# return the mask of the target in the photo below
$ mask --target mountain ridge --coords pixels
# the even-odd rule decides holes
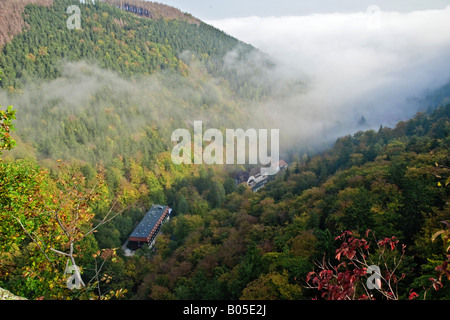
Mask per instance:
[[[139,8],[147,9],[150,13],[151,19],[161,19],[159,18],[167,19],[182,20],[193,24],[200,25],[202,21],[192,16],[191,14],[182,12],[182,11],[174,7],[160,3],[156,2],[139,0],[99,0],[102,2],[107,3],[113,5],[117,7],[123,8],[124,5],[135,6]]]
[[[270,118],[261,109],[272,87],[283,86],[283,93],[304,87],[300,84],[288,87],[279,77],[265,83],[264,75],[271,75],[271,68],[253,56],[253,48],[204,23],[197,25],[182,20],[147,19],[104,3],[83,6],[82,29],[68,31],[66,7],[73,1],[54,0],[49,8],[33,4],[24,7],[24,28],[0,52],[1,85],[0,104],[15,106],[0,114],[0,152],[6,148],[2,143],[13,123],[16,129],[12,135],[18,146],[0,156],[0,233],[0,279],[0,287],[27,299],[164,299],[195,300],[310,299],[321,293],[305,289],[305,280],[326,253],[329,262],[334,264],[339,235],[350,229],[357,238],[369,229],[376,231],[377,238],[395,237],[408,247],[397,277],[404,279],[398,288],[401,299],[408,299],[413,289],[419,292],[430,284],[429,279],[436,276],[437,266],[447,259],[440,243],[431,241],[431,235],[442,227],[439,221],[449,219],[449,105],[396,124],[395,128],[382,127],[338,138],[332,148],[314,155],[296,150],[287,160],[290,166],[255,194],[246,184],[236,185],[233,175],[245,166],[176,165],[171,161],[172,129],[192,127],[192,120],[203,119],[206,126],[220,129],[242,127],[250,118],[263,128],[262,118]],[[174,208],[173,215],[156,241],[155,250],[143,249],[131,257],[123,255],[120,248],[151,205],[158,203]],[[79,291],[67,289],[67,255],[59,255],[72,246],[87,287]],[[444,290],[430,291],[427,297],[441,299],[450,297],[448,280]],[[75,237],[67,237],[58,217],[66,219],[77,233]],[[404,255],[392,249],[389,253],[394,262]],[[85,238],[78,232],[88,232],[91,223],[97,228]],[[444,90],[433,100],[446,102]],[[299,133],[291,142],[302,139]],[[343,285],[354,286],[351,279]],[[374,291],[376,299],[384,297]]]
[[[65,9],[73,2],[68,0],[55,0],[48,7],[32,4],[35,0],[23,0],[22,5],[17,7],[16,13],[23,7],[24,25],[28,25],[19,32],[19,23],[15,24],[15,36],[0,49],[0,70],[3,74],[0,86],[13,90],[20,85],[21,79],[33,78],[54,79],[61,74],[60,63],[63,59],[70,62],[85,60],[98,64],[103,68],[116,71],[125,76],[140,75],[148,75],[160,70],[176,70],[181,73],[187,72],[187,66],[182,60],[182,54],[187,51],[205,61],[223,57],[237,46],[246,47],[245,52],[254,49],[250,46],[205,23],[194,24],[185,20],[169,19],[148,19],[119,9],[110,3],[98,2],[94,5],[83,6],[82,17],[82,29],[69,31],[65,23],[69,16]],[[153,3],[138,2],[133,3],[162,8]],[[182,13],[178,9],[167,11]],[[32,5],[23,6],[26,2]]]
[[[52,6],[55,2],[52,0],[3,0],[0,4],[0,48],[13,39],[18,34],[22,32],[23,28],[27,26],[22,16],[27,5],[36,5],[48,7]],[[122,7],[125,5],[136,6],[148,10],[150,14],[150,19],[158,19],[179,20],[188,22],[193,24],[200,25],[202,21],[192,16],[191,14],[185,13],[178,9],[161,3],[138,0],[97,0],[97,4],[99,2],[107,3],[116,7]],[[86,5],[82,3],[78,3],[78,5]]]

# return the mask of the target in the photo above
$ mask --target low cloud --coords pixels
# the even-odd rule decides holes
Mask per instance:
[[[280,129],[280,152],[314,150],[325,148],[338,137],[361,130],[395,125],[398,121],[410,118],[419,110],[419,106],[410,101],[428,89],[438,88],[450,79],[450,6],[443,10],[418,11],[410,13],[378,12],[379,16],[362,12],[350,14],[319,14],[295,17],[252,17],[208,22],[230,34],[260,49],[262,53],[251,52],[242,57],[238,48],[224,57],[225,69],[229,71],[231,86],[249,95],[250,99],[240,99],[223,84],[223,79],[205,77],[205,70],[194,61],[188,62],[190,54],[186,53],[180,57],[190,64],[190,78],[167,73],[129,79],[122,78],[115,73],[84,62],[64,63],[61,77],[51,81],[26,84],[23,94],[11,97],[0,90],[2,104],[12,104],[18,108],[18,132],[30,140],[45,139],[33,133],[35,128],[47,133],[50,139],[61,134],[63,129],[59,121],[43,131],[43,122],[48,117],[65,120],[82,111],[98,122],[95,127],[103,135],[107,135],[109,122],[105,121],[104,114],[117,115],[128,134],[139,132],[146,126],[158,126],[160,137],[169,142],[173,128],[192,128],[192,121],[202,120],[206,128]],[[260,100],[251,100],[260,90],[269,94]],[[362,116],[368,121],[362,126],[360,120]],[[268,63],[266,53],[275,64]]]
[[[209,23],[270,55],[279,67],[267,73],[275,78],[281,73],[295,75],[306,84],[306,88],[289,90],[275,99],[263,105],[274,126],[280,127],[280,134],[305,142],[315,140],[332,140],[336,137],[359,130],[358,121],[363,115],[369,126],[376,128],[380,125],[393,125],[400,120],[408,119],[417,112],[419,107],[411,102],[411,98],[421,96],[425,90],[440,87],[450,80],[450,6],[442,10],[417,11],[408,13],[384,12],[373,5],[367,11],[345,14],[314,14],[306,16],[266,17],[252,17],[209,21]]]

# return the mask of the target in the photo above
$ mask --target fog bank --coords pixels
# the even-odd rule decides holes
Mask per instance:
[[[269,54],[279,67],[269,73],[274,77],[279,77],[279,73],[296,74],[306,85],[306,89],[289,90],[263,106],[275,127],[279,127],[281,136],[312,143],[312,139],[327,140],[362,129],[392,126],[399,121],[412,117],[420,108],[410,98],[419,97],[427,90],[438,88],[450,80],[450,6],[443,10],[429,10],[406,13],[383,12],[381,7],[371,6],[367,11],[344,14],[314,14],[306,16],[266,17],[253,17],[208,21],[213,25]],[[357,124],[362,116],[368,121],[364,127]]]

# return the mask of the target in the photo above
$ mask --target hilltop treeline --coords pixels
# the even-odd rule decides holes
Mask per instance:
[[[147,19],[125,12],[105,3],[83,6],[82,30],[67,30],[65,10],[71,1],[57,0],[49,7],[32,4],[24,7],[23,18],[27,26],[4,45],[0,53],[1,105],[15,105],[0,114],[0,250],[0,287],[30,299],[306,299],[322,296],[315,290],[306,288],[310,273],[324,257],[337,266],[336,252],[340,235],[345,231],[362,238],[370,228],[378,239],[397,239],[405,248],[399,275],[398,298],[407,299],[416,291],[422,299],[430,283],[441,289],[427,291],[427,299],[449,299],[447,277],[433,283],[429,279],[439,279],[438,270],[446,262],[445,240],[431,238],[449,218],[449,106],[444,104],[443,92],[435,96],[443,106],[401,122],[394,128],[382,127],[339,138],[331,148],[319,154],[294,154],[287,161],[290,166],[256,194],[244,184],[235,186],[233,172],[243,167],[194,165],[174,165],[170,156],[172,129],[189,128],[193,120],[203,120],[205,125],[220,128],[240,127],[258,115],[253,102],[266,100],[271,86],[257,79],[273,67],[268,61],[252,60],[254,49],[204,23],[194,24],[180,19]],[[130,258],[120,248],[152,203],[166,204],[174,209],[172,218],[164,227],[153,250],[140,249]],[[85,286],[74,290],[67,287],[67,277],[77,275],[78,269]],[[392,249],[387,258],[398,262],[401,254]],[[236,72],[244,64],[250,68]]]
[[[68,0],[59,0],[49,7],[36,4],[28,5],[23,11],[23,16],[28,27],[4,46],[0,55],[0,67],[3,72],[1,86],[12,91],[22,87],[24,81],[36,81],[36,79],[54,79],[61,75],[62,62],[73,62],[83,60],[100,65],[100,67],[115,71],[124,76],[148,75],[163,70],[170,70],[185,74],[188,69],[181,59],[182,52],[189,52],[200,59],[219,58],[239,45],[251,50],[252,48],[216,29],[204,23],[194,24],[181,20],[153,19],[141,18],[133,14],[120,10],[113,6],[98,1],[95,5],[81,5],[82,30],[69,30],[65,24],[69,16],[65,11],[72,3]],[[5,13],[13,10],[19,14],[21,10],[5,5]]]

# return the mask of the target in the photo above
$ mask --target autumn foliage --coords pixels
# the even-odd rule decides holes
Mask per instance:
[[[378,297],[390,300],[399,300],[402,293],[398,292],[399,283],[408,275],[404,272],[399,274],[399,269],[405,256],[406,246],[402,245],[399,249],[399,241],[395,236],[377,240],[374,233],[368,229],[364,237],[360,238],[347,231],[334,239],[342,242],[335,254],[336,264],[332,264],[324,257],[321,263],[316,263],[318,270],[309,273],[306,280],[308,288],[318,290],[322,299],[331,300],[372,300]],[[439,279],[430,278],[430,287],[438,290],[443,286]],[[412,300],[420,296],[411,289],[408,293],[408,299]],[[372,250],[368,237],[371,233],[373,235]],[[380,273],[374,271],[374,266],[379,268]],[[369,276],[374,272],[373,278]]]
[[[442,222],[450,220],[449,192],[450,176],[449,159],[450,105],[417,115],[411,120],[399,122],[395,128],[382,127],[339,138],[333,147],[317,154],[292,142],[292,152],[287,152],[289,166],[255,194],[245,183],[235,186],[236,173],[248,167],[175,166],[170,159],[170,135],[173,129],[186,126],[186,119],[209,109],[210,121],[219,123],[219,128],[240,127],[254,117],[258,99],[264,102],[272,90],[251,71],[248,77],[237,71],[244,59],[231,69],[220,65],[223,57],[241,43],[208,25],[189,20],[190,16],[168,6],[134,0],[122,1],[150,9],[153,19],[137,16],[104,3],[119,4],[119,0],[100,1],[82,7],[82,30],[68,30],[66,7],[77,2],[69,0],[0,0],[0,45],[5,42],[0,53],[2,99],[20,109],[17,135],[11,135],[15,113],[11,108],[0,112],[0,151],[5,155],[0,162],[0,287],[30,299],[94,299],[119,298],[127,290],[126,299],[234,300],[245,299],[450,299],[448,255],[448,230],[442,230]],[[170,221],[165,224],[152,249],[144,248],[127,257],[120,248],[152,203],[168,204],[173,210]],[[70,278],[80,289],[71,290],[66,284]],[[248,51],[252,57],[252,48],[244,46],[241,54]]]
[[[18,295],[33,298],[69,299],[82,295],[86,298],[103,298],[114,295],[120,295],[122,291],[104,294],[93,291],[105,277],[99,278],[101,269],[98,265],[98,257],[102,266],[108,260],[113,260],[116,253],[114,249],[98,250],[92,235],[99,226],[109,221],[120,213],[113,213],[113,207],[95,227],[92,222],[94,217],[93,206],[105,200],[105,195],[100,192],[104,179],[99,175],[97,185],[91,189],[86,188],[85,179],[81,174],[73,172],[68,165],[60,163],[53,175],[37,166],[25,161],[8,162],[0,158],[0,219],[1,223],[0,240],[0,286],[6,285]],[[10,106],[6,111],[1,111],[0,136],[1,149],[11,149],[13,144],[9,135],[15,112]],[[85,283],[82,278],[83,267],[94,258],[95,270],[92,280]],[[74,277],[81,291],[70,291],[67,282],[69,269],[76,272]]]

